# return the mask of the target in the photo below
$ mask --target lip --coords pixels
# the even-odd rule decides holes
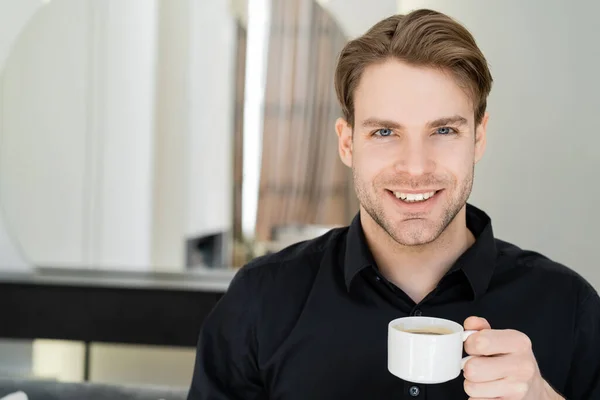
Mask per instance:
[[[386,189],[389,191],[393,193],[398,192],[408,194],[423,194],[433,192],[437,192],[442,189],[435,189],[431,188],[433,189],[422,189],[418,190],[402,189]]]

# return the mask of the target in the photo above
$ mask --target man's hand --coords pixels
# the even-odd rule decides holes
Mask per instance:
[[[464,323],[465,330],[475,330],[480,331],[471,335],[465,342],[465,352],[474,357],[467,361],[464,368],[465,392],[473,399],[482,399],[541,400],[564,400],[560,395],[556,393],[542,377],[532,350],[531,342],[528,336],[515,330],[492,330],[489,324],[484,318],[470,317]]]

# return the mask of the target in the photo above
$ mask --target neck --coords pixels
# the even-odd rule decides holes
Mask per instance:
[[[475,238],[466,225],[466,205],[461,210],[440,236],[434,241],[425,245],[411,246],[405,246],[398,243],[392,238],[362,209],[360,218],[367,242],[379,269],[383,276],[402,290],[416,303],[421,302],[435,287],[460,256],[475,242]]]

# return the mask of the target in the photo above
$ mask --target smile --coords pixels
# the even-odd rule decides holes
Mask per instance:
[[[393,192],[395,197],[407,203],[412,203],[423,202],[429,199],[435,195],[439,191],[429,191],[431,192],[415,193]]]

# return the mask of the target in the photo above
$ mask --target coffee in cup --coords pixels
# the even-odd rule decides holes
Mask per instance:
[[[442,326],[428,326],[426,327],[420,328],[400,329],[404,332],[421,335],[445,335],[454,333],[452,330]]]

